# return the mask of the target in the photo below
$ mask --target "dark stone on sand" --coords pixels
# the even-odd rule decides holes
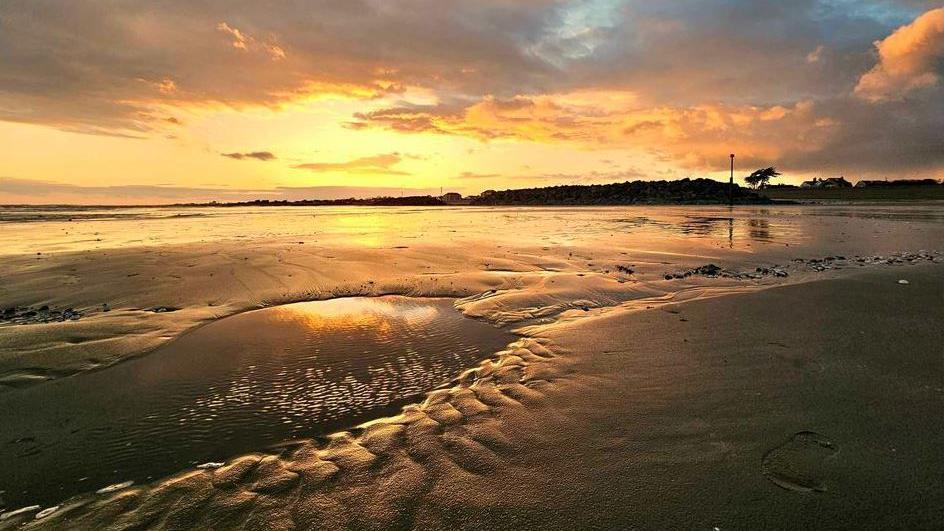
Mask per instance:
[[[720,275],[724,271],[720,267],[714,264],[706,264],[708,265],[701,266],[692,270],[692,273],[711,277]]]

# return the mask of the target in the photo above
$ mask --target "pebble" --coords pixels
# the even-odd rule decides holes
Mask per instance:
[[[767,268],[757,267],[754,272],[741,272],[726,270],[714,264],[708,264],[688,270],[682,273],[666,274],[665,279],[667,280],[687,278],[694,275],[698,275],[713,278],[730,278],[742,280],[745,279],[759,279],[766,276],[787,277],[788,273],[784,270],[780,268]]]
[[[903,279],[899,280],[898,279],[898,284],[903,285],[908,285],[911,283],[907,280]]]
[[[31,324],[48,323],[79,320],[83,315],[71,308],[60,310],[44,305],[37,309],[33,309],[29,307],[7,307],[0,315],[0,321],[6,321],[15,324]]]

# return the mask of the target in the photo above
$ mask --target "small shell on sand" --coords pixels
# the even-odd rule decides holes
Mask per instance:
[[[56,505],[43,510],[39,512],[35,515],[35,519],[39,520],[47,517],[59,510],[60,506]]]
[[[125,482],[109,485],[100,489],[96,491],[96,494],[109,494],[130,487],[133,483],[133,481],[127,481]]]

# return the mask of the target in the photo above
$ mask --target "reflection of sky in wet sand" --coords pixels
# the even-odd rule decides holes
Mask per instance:
[[[442,308],[433,305],[404,302],[394,303],[389,299],[375,298],[340,298],[331,300],[293,304],[275,307],[269,310],[271,319],[303,325],[310,334],[321,334],[345,330],[368,329],[387,332],[393,329],[391,321],[397,321],[413,329],[417,329],[428,324],[442,314]]]
[[[700,240],[717,239],[738,248],[752,241],[797,244],[846,219],[930,222],[941,223],[942,215],[937,207],[925,205],[883,206],[849,206],[802,207],[798,206],[742,207],[692,206],[686,207],[478,208],[346,207],[186,208],[48,210],[32,209],[26,211],[0,208],[0,254],[51,252],[224,241],[256,241],[268,239],[291,239],[311,244],[375,248],[401,245],[467,243],[485,240],[521,245],[563,245],[604,240],[615,230],[637,243],[655,247],[676,242],[698,245]]]
[[[0,430],[0,442],[27,440],[25,444],[0,444],[0,467],[6,471],[0,485],[7,499],[22,499],[23,503],[54,502],[85,489],[132,479],[139,481],[207,461],[221,459],[294,438],[324,433],[389,413],[505,347],[515,336],[485,323],[462,317],[450,299],[413,299],[401,297],[339,299],[293,304],[244,313],[201,327],[145,357],[77,378],[62,379],[15,393],[0,394],[0,408],[7,412]]]
[[[903,204],[899,205],[749,206],[508,207],[417,208],[413,207],[294,207],[102,209],[13,211],[0,207],[0,232],[0,255],[50,255],[79,251],[95,251],[192,245],[194,250],[203,251],[202,244],[266,245],[301,246],[305,251],[329,259],[349,257],[347,251],[369,250],[394,251],[400,248],[451,247],[450,255],[515,252],[542,253],[568,247],[589,256],[597,250],[614,249],[634,253],[657,253],[711,260],[772,262],[790,260],[803,248],[806,256],[864,252],[880,253],[927,248],[944,219],[938,206],[931,204]],[[377,268],[388,267],[386,259],[373,258]],[[32,221],[12,221],[26,216]]]

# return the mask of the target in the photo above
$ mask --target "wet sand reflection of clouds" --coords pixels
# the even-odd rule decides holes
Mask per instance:
[[[817,237],[823,226],[839,224],[844,216],[894,221],[940,221],[940,209],[923,205],[892,209],[876,205],[865,208],[776,206],[769,207],[667,206],[637,206],[621,207],[460,207],[452,208],[370,207],[278,207],[97,209],[72,210],[32,208],[28,211],[0,209],[0,248],[8,254],[24,254],[121,249],[159,245],[245,241],[258,245],[266,243],[325,248],[333,246],[368,250],[398,247],[495,244],[520,246],[613,244],[609,230],[625,239],[621,242],[639,249],[715,248],[721,243],[736,250],[748,250],[750,241],[794,245]],[[767,221],[767,228],[751,227],[750,219]],[[728,225],[733,222],[730,238]]]
[[[284,322],[302,324],[312,337],[329,333],[341,332],[370,331],[378,336],[377,339],[385,339],[393,329],[392,321],[399,321],[417,331],[442,315],[443,308],[424,305],[406,306],[393,303],[388,300],[361,298],[340,298],[310,303],[299,303],[272,308],[272,319]]]
[[[772,240],[769,221],[764,219],[750,219],[748,222],[749,229],[748,234],[751,239],[755,240],[768,242]]]
[[[761,216],[769,216],[769,211],[763,210],[756,213],[758,217],[712,216],[686,216],[677,223],[656,220],[644,217],[628,218],[619,221],[635,228],[654,228],[686,237],[701,238],[725,239],[729,248],[734,248],[738,240],[745,240],[768,243],[774,243],[778,241],[774,227],[777,222]]]

